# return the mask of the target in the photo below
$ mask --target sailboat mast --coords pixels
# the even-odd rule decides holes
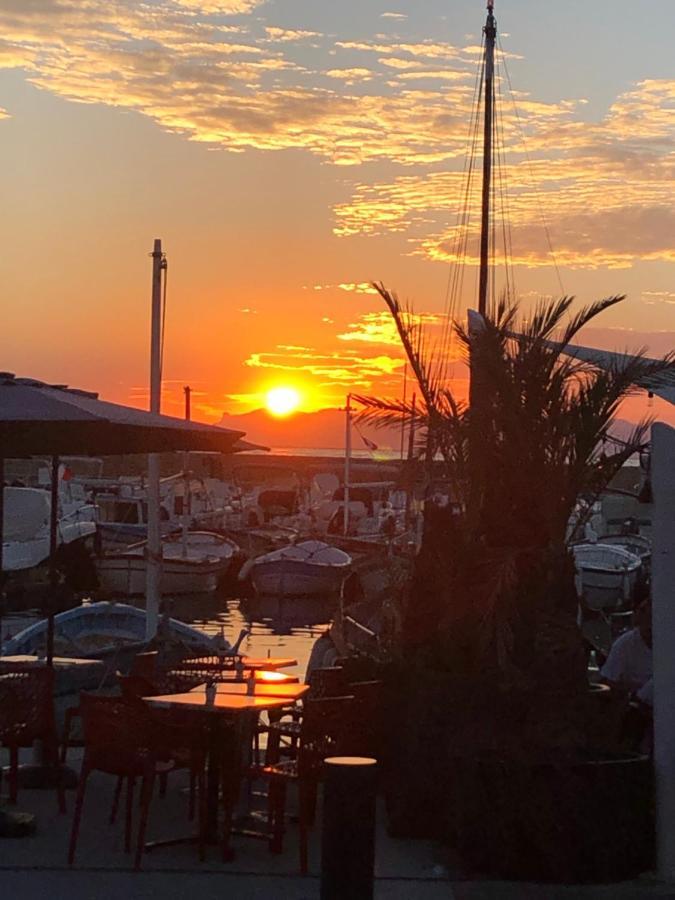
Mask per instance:
[[[485,102],[483,158],[482,211],[480,245],[480,268],[478,310],[481,315],[486,316],[487,310],[489,252],[490,202],[492,166],[492,145],[494,94],[494,59],[497,30],[494,14],[494,0],[488,0],[487,8],[488,12],[486,24],[484,28],[485,40],[484,72],[485,84]]]

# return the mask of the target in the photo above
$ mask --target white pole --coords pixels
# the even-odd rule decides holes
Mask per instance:
[[[351,450],[351,394],[347,394],[346,403],[345,444],[344,490],[343,488],[344,513],[343,519],[344,527],[344,535],[348,535],[349,521],[349,502],[350,474]]]
[[[189,451],[183,452],[183,499],[182,522],[182,556],[187,558],[187,544],[189,527],[191,515],[191,502],[190,491],[191,485],[189,471]],[[184,387],[185,403],[185,417],[186,421],[190,421],[191,417],[191,389],[188,385]]]
[[[158,453],[148,454],[148,517],[147,528],[148,538],[146,552],[146,639],[151,640],[157,634],[161,593],[160,588],[162,555],[160,527],[160,462]],[[152,308],[151,331],[150,376],[150,412],[159,413],[161,404],[161,364],[162,286],[163,253],[160,239],[155,239],[152,255]]]
[[[652,489],[654,500],[653,512],[652,591],[654,688],[654,757],[657,798],[657,853],[659,878],[666,882],[675,884],[675,751],[675,626],[675,606],[673,594],[675,583],[675,469],[672,464],[675,457],[675,429],[658,422],[652,428]]]

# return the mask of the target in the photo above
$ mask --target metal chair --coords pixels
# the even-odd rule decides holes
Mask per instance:
[[[259,726],[258,733],[268,732],[266,763],[274,764],[282,753],[294,755],[301,732],[301,724],[304,707],[302,703],[311,700],[349,695],[351,693],[342,667],[325,667],[312,670],[309,682],[310,688],[305,701],[296,705],[290,713],[291,718],[284,718],[287,712],[280,713],[277,717],[271,715],[269,725]],[[283,738],[288,739],[289,743],[283,744]],[[258,747],[257,742],[255,749],[257,759]]]
[[[54,766],[59,812],[65,812],[65,792],[59,763],[58,744],[54,712],[54,690],[55,676],[53,668],[45,666],[33,668],[18,667],[14,670],[4,670],[0,676],[0,743],[9,749],[10,764],[9,769],[9,803],[16,803],[18,794],[18,764],[19,749],[30,747],[38,740],[43,742],[46,762]]]
[[[342,696],[307,700],[304,707],[295,759],[277,761],[256,771],[254,775],[268,781],[268,824],[270,839],[270,851],[277,853],[282,853],[285,821],[285,809],[287,784],[296,784],[298,791],[299,815],[300,869],[302,874],[306,874],[308,869],[308,830],[313,822],[317,791],[324,759],[328,756],[341,752],[345,732],[349,719],[349,710],[353,700],[353,696]]]
[[[131,852],[133,800],[136,781],[141,779],[140,812],[135,859],[135,868],[139,869],[145,845],[145,835],[155,777],[176,767],[177,746],[184,746],[189,739],[184,730],[157,719],[144,704],[117,697],[102,697],[83,693],[80,698],[85,744],[85,749],[76,798],[68,856],[69,866],[74,862],[88,777],[93,770],[116,776],[118,780],[111,818],[114,822],[121,791],[121,784],[126,780],[125,852]],[[199,854],[203,860],[204,854],[205,791],[204,786],[205,756],[196,740],[193,750],[200,761],[198,772],[198,789],[200,800]]]

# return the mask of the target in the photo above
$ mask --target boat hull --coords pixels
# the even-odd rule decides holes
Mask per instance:
[[[349,573],[349,568],[344,566],[336,567],[315,565],[302,561],[290,559],[278,559],[261,563],[252,567],[250,571],[250,578],[256,593],[266,596],[294,597],[331,595],[339,592],[343,582]]]
[[[595,610],[619,608],[627,604],[635,588],[637,577],[635,572],[629,573],[606,569],[594,569],[585,567],[580,570],[581,590],[584,601],[588,607]]]
[[[215,591],[227,567],[220,562],[197,564],[190,560],[163,560],[160,590],[162,594],[183,594],[206,593]],[[101,587],[110,593],[129,596],[146,594],[146,566],[144,558],[131,558],[123,556],[108,556],[97,561],[97,570]]]
[[[127,651],[135,652],[146,644],[146,616],[144,611],[121,603],[98,602],[84,605],[57,615],[54,620],[56,655],[98,658]],[[39,654],[44,652],[47,634],[46,620],[41,620],[8,640],[2,647],[3,655]],[[163,627],[168,638],[195,651],[206,652],[213,649],[212,639],[201,631],[175,619],[170,619]]]

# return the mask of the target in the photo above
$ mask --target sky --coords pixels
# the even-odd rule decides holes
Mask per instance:
[[[148,393],[151,248],[160,237],[169,262],[162,410],[180,415],[184,385],[191,385],[194,416],[209,421],[261,407],[268,389],[284,385],[298,389],[304,411],[343,404],[347,392],[396,396],[403,390],[404,360],[373,281],[381,281],[411,303],[432,334],[442,326],[462,204],[466,152],[485,8],[478,0],[0,0],[0,216],[1,369],[97,391],[105,398],[144,407]],[[672,57],[673,6],[665,0],[570,0],[557,4],[521,0],[495,0],[499,32],[504,177],[508,190],[515,284],[525,313],[538,298],[573,293],[582,302],[622,292],[628,297],[583,336],[583,342],[613,349],[671,350],[675,345],[675,64]],[[467,274],[451,311],[458,316],[475,303],[475,215],[470,224]]]

